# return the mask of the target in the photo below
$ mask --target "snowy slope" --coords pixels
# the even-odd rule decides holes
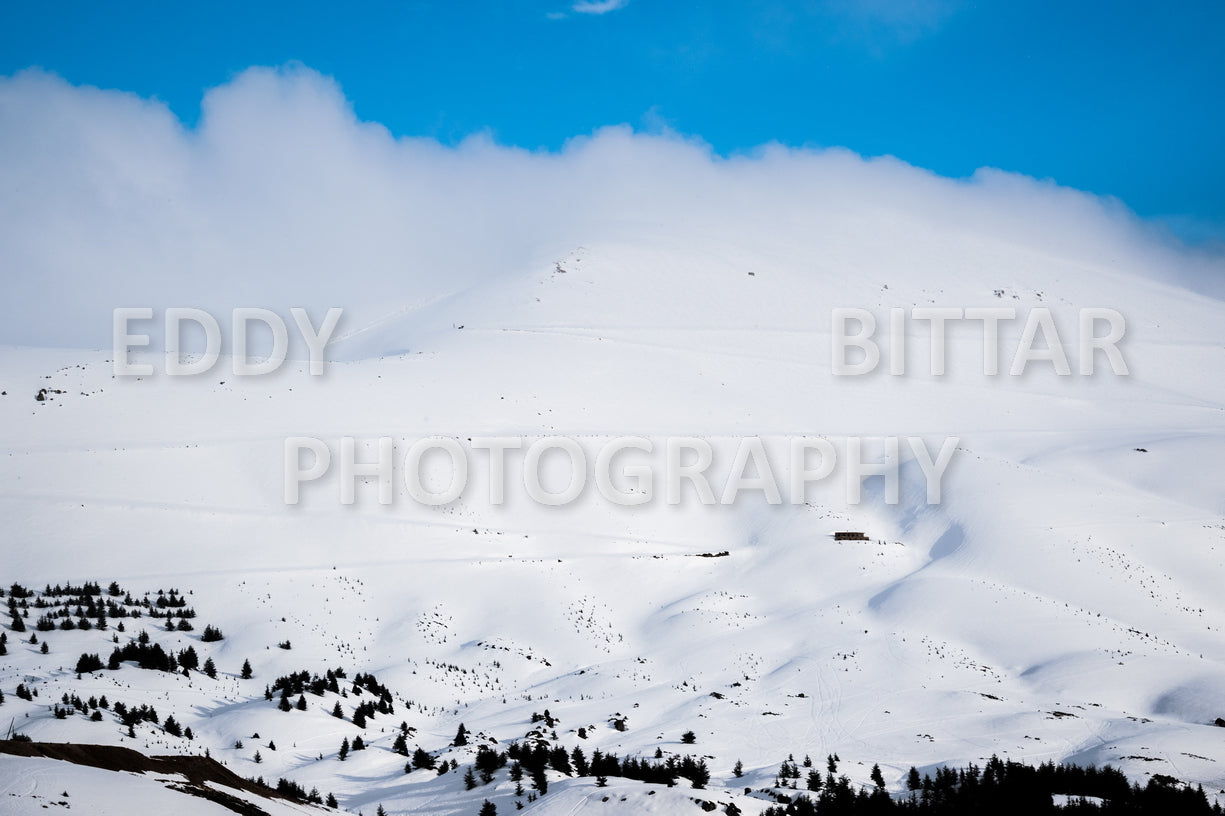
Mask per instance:
[[[815,224],[809,246],[755,224],[736,235],[676,234],[640,224],[422,308],[389,306],[387,319],[348,331],[326,376],[312,379],[296,364],[273,376],[239,380],[223,367],[202,378],[113,379],[107,352],[0,350],[0,510],[6,520],[3,582],[117,581],[135,594],[177,586],[226,640],[202,645],[198,632],[152,635],[217,661],[217,680],[126,669],[78,678],[70,670],[81,651],[109,651],[110,632],[47,632],[48,656],[10,634],[9,657],[0,660],[1,713],[34,739],[117,743],[161,753],[209,751],[243,776],[285,777],[336,795],[347,809],[474,814],[485,797],[513,810],[513,782],[465,792],[457,773],[404,772],[404,759],[388,751],[401,719],[415,730],[410,745],[470,763],[472,750],[447,748],[460,723],[503,744],[531,730],[530,714],[550,709],[561,744],[618,753],[695,752],[710,758],[711,792],[560,780],[528,811],[566,814],[608,796],[634,812],[675,812],[674,796],[733,797],[747,813],[768,803],[742,791],[770,785],[786,755],[838,753],[857,784],[878,761],[891,788],[900,791],[906,770],[1001,757],[1115,764],[1140,781],[1155,772],[1225,790],[1225,744],[1213,718],[1225,716],[1225,503],[1216,478],[1225,444],[1225,325],[1220,304],[1149,275],[1154,255],[1107,260],[990,235],[940,232],[899,211],[887,241],[863,241],[852,221]],[[281,455],[286,435],[376,437],[579,436],[593,449],[616,435],[708,437],[725,469],[742,435],[781,445],[788,436],[914,436],[961,439],[941,505],[927,505],[916,465],[903,466],[901,502],[888,506],[870,479],[864,504],[848,505],[837,474],[805,504],[773,506],[748,493],[731,505],[614,507],[592,492],[565,509],[535,506],[517,489],[497,508],[476,493],[442,509],[418,506],[399,488],[393,506],[379,506],[372,483],[341,507],[336,474],[304,487],[299,507],[282,503]],[[965,326],[950,331],[948,375],[927,374],[927,327],[909,323],[908,377],[837,378],[830,371],[830,309],[931,306],[1052,308],[1074,365],[1077,309],[1108,306],[1126,316],[1129,376],[1059,377],[1036,363],[1024,377],[983,377],[981,335]],[[280,673],[336,667],[373,673],[397,694],[396,714],[365,730],[372,749],[339,763],[335,748],[360,729],[330,716],[331,695],[304,712],[279,712],[262,691]],[[116,721],[54,720],[47,707],[64,692],[151,699],[198,734],[190,744],[145,727],[133,741]],[[11,696],[23,678],[42,689],[34,704]],[[833,542],[836,530],[866,530],[871,542]],[[1005,362],[1016,345],[1016,326],[1001,334]],[[62,389],[45,403],[32,399],[39,388]],[[255,668],[251,681],[236,676],[244,658]]]
[[[0,783],[0,798],[4,813],[20,816],[77,808],[99,816],[121,816],[132,813],[137,802],[142,812],[172,812],[186,816],[226,816],[247,805],[252,808],[251,813],[263,813],[269,816],[296,816],[334,812],[255,795],[245,791],[209,784],[194,789],[187,777],[177,774],[159,774],[115,771],[47,758],[3,756],[0,765],[4,770]],[[209,798],[213,791],[221,802]]]

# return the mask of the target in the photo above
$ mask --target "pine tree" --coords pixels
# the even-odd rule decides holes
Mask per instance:
[[[497,816],[497,810],[496,805],[489,800],[485,799],[481,808],[478,816]]]
[[[576,775],[581,777],[589,775],[590,767],[588,762],[581,748],[576,746],[571,753],[571,758]]]
[[[343,719],[343,711],[341,705],[339,701],[337,701],[332,711],[332,716],[338,718]]]
[[[251,679],[253,675],[253,671],[251,666],[249,660],[245,660],[241,670],[241,679]]]
[[[96,654],[91,654],[83,653],[77,662],[75,669],[78,674],[89,673],[100,670],[104,667],[100,657]]]
[[[477,785],[475,777],[473,773],[472,768],[468,768],[463,778],[465,789],[469,790],[474,789]]]
[[[878,764],[874,764],[870,776],[870,778],[879,790],[884,790],[886,786],[881,770]]]
[[[48,643],[45,640],[41,645],[40,649],[40,653],[45,655],[49,653]]]
[[[330,791],[326,798],[325,803],[327,807],[335,809],[339,808],[339,804],[334,795]]]
[[[408,752],[405,734],[399,733],[393,742],[392,751],[403,756],[408,756]]]
[[[359,735],[354,738],[352,745],[352,750],[355,751],[364,750],[366,746],[361,736]]]
[[[693,768],[690,778],[693,783],[693,787],[697,789],[703,789],[710,780],[710,774],[708,768],[704,759],[700,759]]]
[[[295,707],[300,711],[307,711],[307,702],[305,699],[304,695],[300,695]]]
[[[741,778],[743,775],[743,766],[742,762],[738,759],[735,764],[733,768],[733,774],[735,778]]]
[[[696,734],[691,730],[686,732],[682,735],[681,742],[684,744],[694,744],[696,741]]]
[[[347,737],[342,740],[340,748],[338,752],[338,756],[341,761],[345,761],[350,749],[350,744]]]
[[[253,757],[254,764],[262,764],[262,758],[261,753],[257,750]]]
[[[453,744],[454,746],[459,747],[466,746],[468,743],[468,733],[464,725],[461,723],[458,728]]]
[[[539,766],[531,769],[533,785],[541,795],[547,794],[548,784],[544,766]]]
[[[209,677],[215,679],[217,674],[217,669],[211,657],[206,659],[203,668],[203,672]]]
[[[913,765],[908,772],[907,781],[907,789],[911,791],[918,791],[922,786],[922,782],[919,773]]]

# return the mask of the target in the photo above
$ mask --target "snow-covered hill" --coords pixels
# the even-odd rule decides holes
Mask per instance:
[[[389,304],[386,318],[346,329],[322,378],[293,362],[271,377],[235,378],[225,362],[205,377],[115,379],[108,352],[32,349],[0,350],[0,437],[5,585],[115,580],[136,597],[177,587],[197,612],[195,632],[162,632],[159,621],[128,622],[122,642],[146,626],[156,642],[215,660],[217,678],[124,668],[76,677],[81,652],[109,654],[115,629],[37,632],[48,653],[11,630],[0,671],[4,719],[35,740],[121,744],[152,753],[209,753],[243,776],[287,777],[365,812],[475,813],[486,798],[508,813],[518,798],[533,813],[570,813],[608,796],[635,812],[679,812],[675,797],[718,799],[757,813],[770,801],[742,790],[770,787],[786,757],[840,755],[840,770],[864,786],[877,762],[890,789],[902,791],[906,772],[1002,757],[1116,765],[1137,781],[1158,773],[1225,791],[1225,647],[1225,505],[1218,478],[1225,437],[1225,324],[1220,303],[1164,281],[1150,266],[1164,252],[1155,246],[1110,260],[990,233],[959,234],[900,209],[879,241],[866,239],[867,224],[822,220],[805,246],[761,226],[754,238],[633,226],[426,306]],[[394,503],[380,506],[373,481],[344,507],[336,471],[303,486],[299,506],[282,500],[285,437],[357,438],[367,461],[379,436],[396,438],[398,454],[423,436],[540,438],[572,435],[593,451],[617,435],[702,437],[713,444],[716,474],[726,472],[740,438],[759,435],[772,451],[793,436],[876,437],[959,438],[940,504],[928,504],[917,463],[903,463],[899,503],[884,503],[879,479],[868,479],[863,503],[845,502],[845,463],[801,504],[772,505],[748,491],[726,506],[684,501],[617,508],[592,489],[568,507],[541,507],[512,484],[501,506],[476,489],[444,508],[418,505],[397,481]],[[1028,309],[1051,308],[1075,372],[1078,309],[1105,306],[1125,316],[1128,376],[1114,376],[1100,355],[1095,376],[1058,376],[1039,362],[1021,376],[984,376],[981,325],[949,325],[947,375],[929,375],[927,323],[907,321],[907,376],[836,377],[830,370],[831,308],[873,310],[885,347],[891,307],[1014,307],[1023,319],[1000,329],[1005,371]],[[706,756],[713,780],[705,793],[614,780],[608,789],[556,777],[548,795],[528,804],[505,776],[469,792],[460,779],[476,748],[450,746],[459,725],[502,746],[525,736],[548,708],[561,745],[611,753]],[[371,673],[394,693],[395,711],[361,730],[350,721],[358,696],[308,695],[308,711],[281,712],[263,691],[279,675],[336,668]],[[190,742],[143,724],[132,738],[116,717],[55,719],[50,707],[65,693],[152,704],[195,732]],[[449,775],[406,770],[391,746],[404,721],[410,744],[461,766]],[[370,747],[339,761],[338,745],[360,733]],[[224,641],[200,642],[204,623],[221,628]],[[865,531],[869,541],[834,541],[833,532]],[[32,702],[13,696],[19,682],[39,689]]]

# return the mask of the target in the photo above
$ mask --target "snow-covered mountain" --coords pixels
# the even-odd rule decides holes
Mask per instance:
[[[1161,266],[1175,255],[1155,243],[1116,241],[1117,256],[1003,230],[963,232],[928,221],[909,203],[868,222],[856,214],[814,222],[806,240],[758,225],[733,235],[630,224],[477,286],[419,303],[388,304],[383,318],[343,325],[321,378],[292,362],[272,376],[235,378],[225,359],[207,376],[115,378],[109,352],[12,348],[0,352],[0,437],[5,586],[115,581],[136,600],[175,588],[197,613],[193,631],[164,631],[164,619],[125,620],[125,631],[35,631],[36,607],[0,662],[3,720],[34,740],[128,746],[149,754],[208,753],[242,777],[287,778],[365,813],[476,813],[483,801],[548,815],[624,801],[624,812],[678,812],[695,797],[760,812],[787,756],[841,757],[840,773],[865,786],[874,762],[897,793],[912,765],[924,773],[990,758],[1111,764],[1141,783],[1155,773],[1225,791],[1225,638],[1225,502],[1218,479],[1225,438],[1225,323],[1220,302],[1181,287]],[[629,435],[661,440],[685,436],[711,441],[717,485],[745,436],[777,453],[795,436],[825,436],[839,452],[839,467],[801,503],[772,504],[749,490],[727,505],[663,501],[619,508],[591,489],[565,508],[538,505],[515,483],[498,506],[476,487],[443,508],[415,503],[399,481],[403,450],[422,437],[542,437],[571,436],[593,453],[610,438]],[[701,755],[712,773],[707,791],[553,776],[549,793],[529,803],[506,775],[467,791],[461,777],[481,740],[524,740],[547,708],[559,744],[621,755]],[[343,506],[337,470],[303,486],[299,505],[283,502],[285,438],[359,439],[359,460],[372,461],[378,437],[397,440],[395,501],[381,506],[373,479]],[[862,503],[846,502],[847,437],[958,438],[939,504],[928,504],[922,472],[904,444],[898,503],[884,502],[882,478],[867,479]],[[907,373],[840,377],[831,372],[831,310],[865,308],[879,319],[877,338],[888,353],[890,308],[906,309]],[[395,713],[352,724],[362,694],[306,694],[308,711],[281,711],[264,691],[279,676],[336,669],[374,675],[393,695]],[[217,677],[124,668],[76,675],[81,653],[107,654],[144,629],[169,652],[191,648],[217,665]],[[984,376],[982,322],[948,323],[946,374],[929,374],[930,330],[911,308],[1015,308],[1020,319],[1000,325],[1001,375]],[[1112,308],[1125,318],[1127,377],[1114,374],[1100,351],[1094,376],[1079,375],[1078,314],[1084,308]],[[130,734],[117,715],[54,717],[62,694],[152,705],[194,732],[190,741],[143,722]],[[1074,373],[1032,361],[1022,377],[1007,374],[1028,312],[1049,308]],[[2,757],[5,798],[66,786],[37,760]],[[406,722],[409,746],[460,766],[449,774],[405,770],[405,758],[390,749]],[[337,759],[340,742],[361,734],[369,749]],[[475,736],[466,747],[450,745],[461,722]],[[201,642],[204,624],[219,627],[224,640]],[[833,539],[838,531],[863,531],[868,541]],[[19,682],[39,692],[28,702],[13,694]],[[72,782],[90,797],[97,774]],[[522,450],[508,455],[512,475],[522,467]],[[476,456],[472,484],[489,475]]]

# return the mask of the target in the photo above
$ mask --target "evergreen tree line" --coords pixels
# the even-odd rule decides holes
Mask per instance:
[[[762,816],[871,816],[894,813],[932,814],[938,816],[968,816],[979,814],[1072,814],[1087,813],[1221,816],[1221,806],[1210,805],[1202,787],[1190,787],[1169,776],[1156,774],[1144,785],[1131,783],[1123,773],[1115,768],[1049,763],[1034,765],[993,757],[985,765],[938,769],[932,777],[911,768],[907,778],[908,795],[896,799],[888,793],[879,766],[872,766],[872,788],[857,787],[846,775],[836,775],[838,758],[830,755],[824,777],[816,768],[807,772],[808,792],[791,795],[773,793],[779,804],[766,809]],[[538,794],[548,793],[546,769],[577,777],[596,777],[602,787],[611,776],[651,783],[673,785],[683,777],[699,790],[709,783],[710,775],[704,759],[686,756],[649,759],[592,752],[589,760],[579,746],[571,750],[539,740],[530,746],[512,742],[503,753],[482,744],[472,765],[464,774],[465,787],[470,789],[492,782],[496,772],[510,763],[510,781],[519,783],[527,776]],[[431,766],[435,759],[419,747],[404,770]],[[780,781],[804,777],[797,762],[789,759],[780,770]],[[1054,795],[1069,797],[1061,807],[1054,805]],[[731,804],[726,811],[734,816],[740,812]],[[522,784],[518,785],[517,795],[523,795]]]
[[[177,671],[177,659],[165,651],[160,644],[148,642],[147,634],[142,632],[142,638],[135,641],[131,641],[123,646],[114,648],[107,663],[107,668],[113,671],[119,669],[121,663],[130,661],[136,663],[140,668],[145,669],[170,672]]]
[[[589,760],[580,747],[569,750],[560,745],[550,746],[546,741],[537,741],[531,746],[512,742],[504,753],[481,745],[473,765],[465,774],[465,782],[469,789],[474,788],[478,777],[483,785],[491,782],[496,771],[510,763],[510,780],[519,783],[526,774],[539,794],[546,794],[548,787],[546,770],[551,769],[568,776],[584,777],[593,776],[603,781],[610,777],[618,777],[671,786],[681,778],[687,779],[699,790],[709,783],[710,773],[705,760],[687,755],[662,757],[653,760],[629,756],[623,758],[595,750]],[[414,754],[414,761],[409,765],[418,765]]]
[[[117,701],[114,705],[113,710],[125,726],[131,727],[142,722],[147,722],[158,724],[160,720],[157,712],[152,706],[144,705],[129,707],[121,701]]]
[[[94,696],[90,696],[88,700],[84,700],[74,693],[70,695],[66,692],[62,695],[61,702],[65,705],[71,706],[84,714],[89,710],[105,709],[109,708],[109,701],[104,694],[100,699]]]
[[[300,803],[307,803],[326,806],[335,809],[339,808],[339,804],[333,793],[328,793],[325,799],[315,787],[309,793],[299,784],[292,780],[283,778],[279,778],[275,786],[268,786],[263,777],[249,779],[248,781],[265,789],[274,790],[284,798]]]
[[[325,675],[312,674],[310,671],[304,670],[277,677],[269,686],[270,692],[284,691],[292,695],[300,695],[308,691],[316,696],[322,696],[326,691],[340,694],[339,680],[346,679],[345,671],[341,668],[327,670]],[[269,695],[265,696],[270,699]]]
[[[58,597],[69,596],[83,598],[100,596],[104,593],[99,583],[88,581],[79,586],[75,586],[70,583],[63,585],[58,584],[53,587],[48,583],[42,592],[43,597]],[[118,590],[118,585],[112,581],[111,587]],[[120,593],[110,593],[115,596]],[[14,583],[14,587],[20,586]]]
[[[352,693],[359,694],[364,690],[380,698],[387,700],[389,704],[392,699],[392,692],[385,686],[381,685],[373,674],[368,673],[364,674],[360,672],[355,675],[353,680]]]
[[[186,599],[180,596],[176,589],[171,589],[167,594],[159,589],[157,595],[156,606],[162,609],[169,608],[178,608],[185,607],[187,603]]]
[[[101,599],[101,587],[95,583],[88,583],[82,587],[48,586],[42,597],[16,583],[9,588],[8,609],[11,619],[10,626],[14,632],[25,632],[30,605],[27,598],[34,597],[34,608],[47,610],[38,617],[35,625],[38,631],[109,629],[109,619],[138,618],[142,616],[140,604],[149,609],[149,616],[156,618],[166,618],[166,631],[192,632],[194,628],[190,621],[197,616],[195,610],[186,606],[186,600],[173,591],[167,596],[160,589],[157,604],[152,604],[147,597],[138,604],[127,594],[120,603],[111,598]],[[219,629],[210,625],[205,628],[202,640],[206,642],[219,641],[224,637]],[[123,591],[113,581],[110,594]],[[124,628],[121,622],[118,627],[121,632]],[[49,603],[47,597],[57,599]]]
[[[97,606],[79,607],[74,611],[67,606],[40,615],[35,625],[38,631],[51,631],[57,628],[68,630],[76,628],[87,630],[94,628],[104,630],[108,628],[108,619],[121,618],[140,618],[140,611],[130,612],[122,606],[109,604]],[[78,621],[71,620],[75,616]]]
[[[874,768],[874,788],[856,788],[845,775],[835,778],[831,770],[822,780],[819,774],[809,773],[810,794],[777,797],[781,804],[768,808],[761,816],[839,816],[846,814],[869,816],[893,813],[913,813],[958,816],[973,814],[1073,814],[1084,813],[1178,815],[1221,814],[1220,806],[1211,806],[1201,787],[1191,788],[1168,776],[1154,775],[1145,786],[1129,783],[1125,775],[1115,768],[1044,763],[1036,766],[992,756],[984,767],[944,768],[937,770],[934,778],[911,768],[908,777],[909,796],[895,799],[887,793],[878,768]],[[1055,807],[1053,795],[1071,797],[1065,807]]]
[[[319,697],[328,692],[344,694],[338,681],[348,679],[343,668],[328,670],[321,676],[304,670],[279,677],[265,688],[265,699],[271,701],[276,691],[280,692],[279,708],[283,711],[304,710],[308,707],[304,695],[308,692]],[[368,720],[378,714],[390,715],[395,713],[392,692],[378,682],[374,675],[358,673],[354,678],[350,690],[353,695],[358,696],[368,692],[377,696],[378,700],[365,700],[357,705],[351,721],[360,728],[366,728]],[[331,712],[338,719],[344,719],[343,707],[338,699]],[[294,695],[299,695],[295,704],[290,698]]]
[[[16,582],[15,582],[10,586],[9,593],[9,597],[15,599],[23,599],[32,597],[36,594],[34,591],[27,588]]]

